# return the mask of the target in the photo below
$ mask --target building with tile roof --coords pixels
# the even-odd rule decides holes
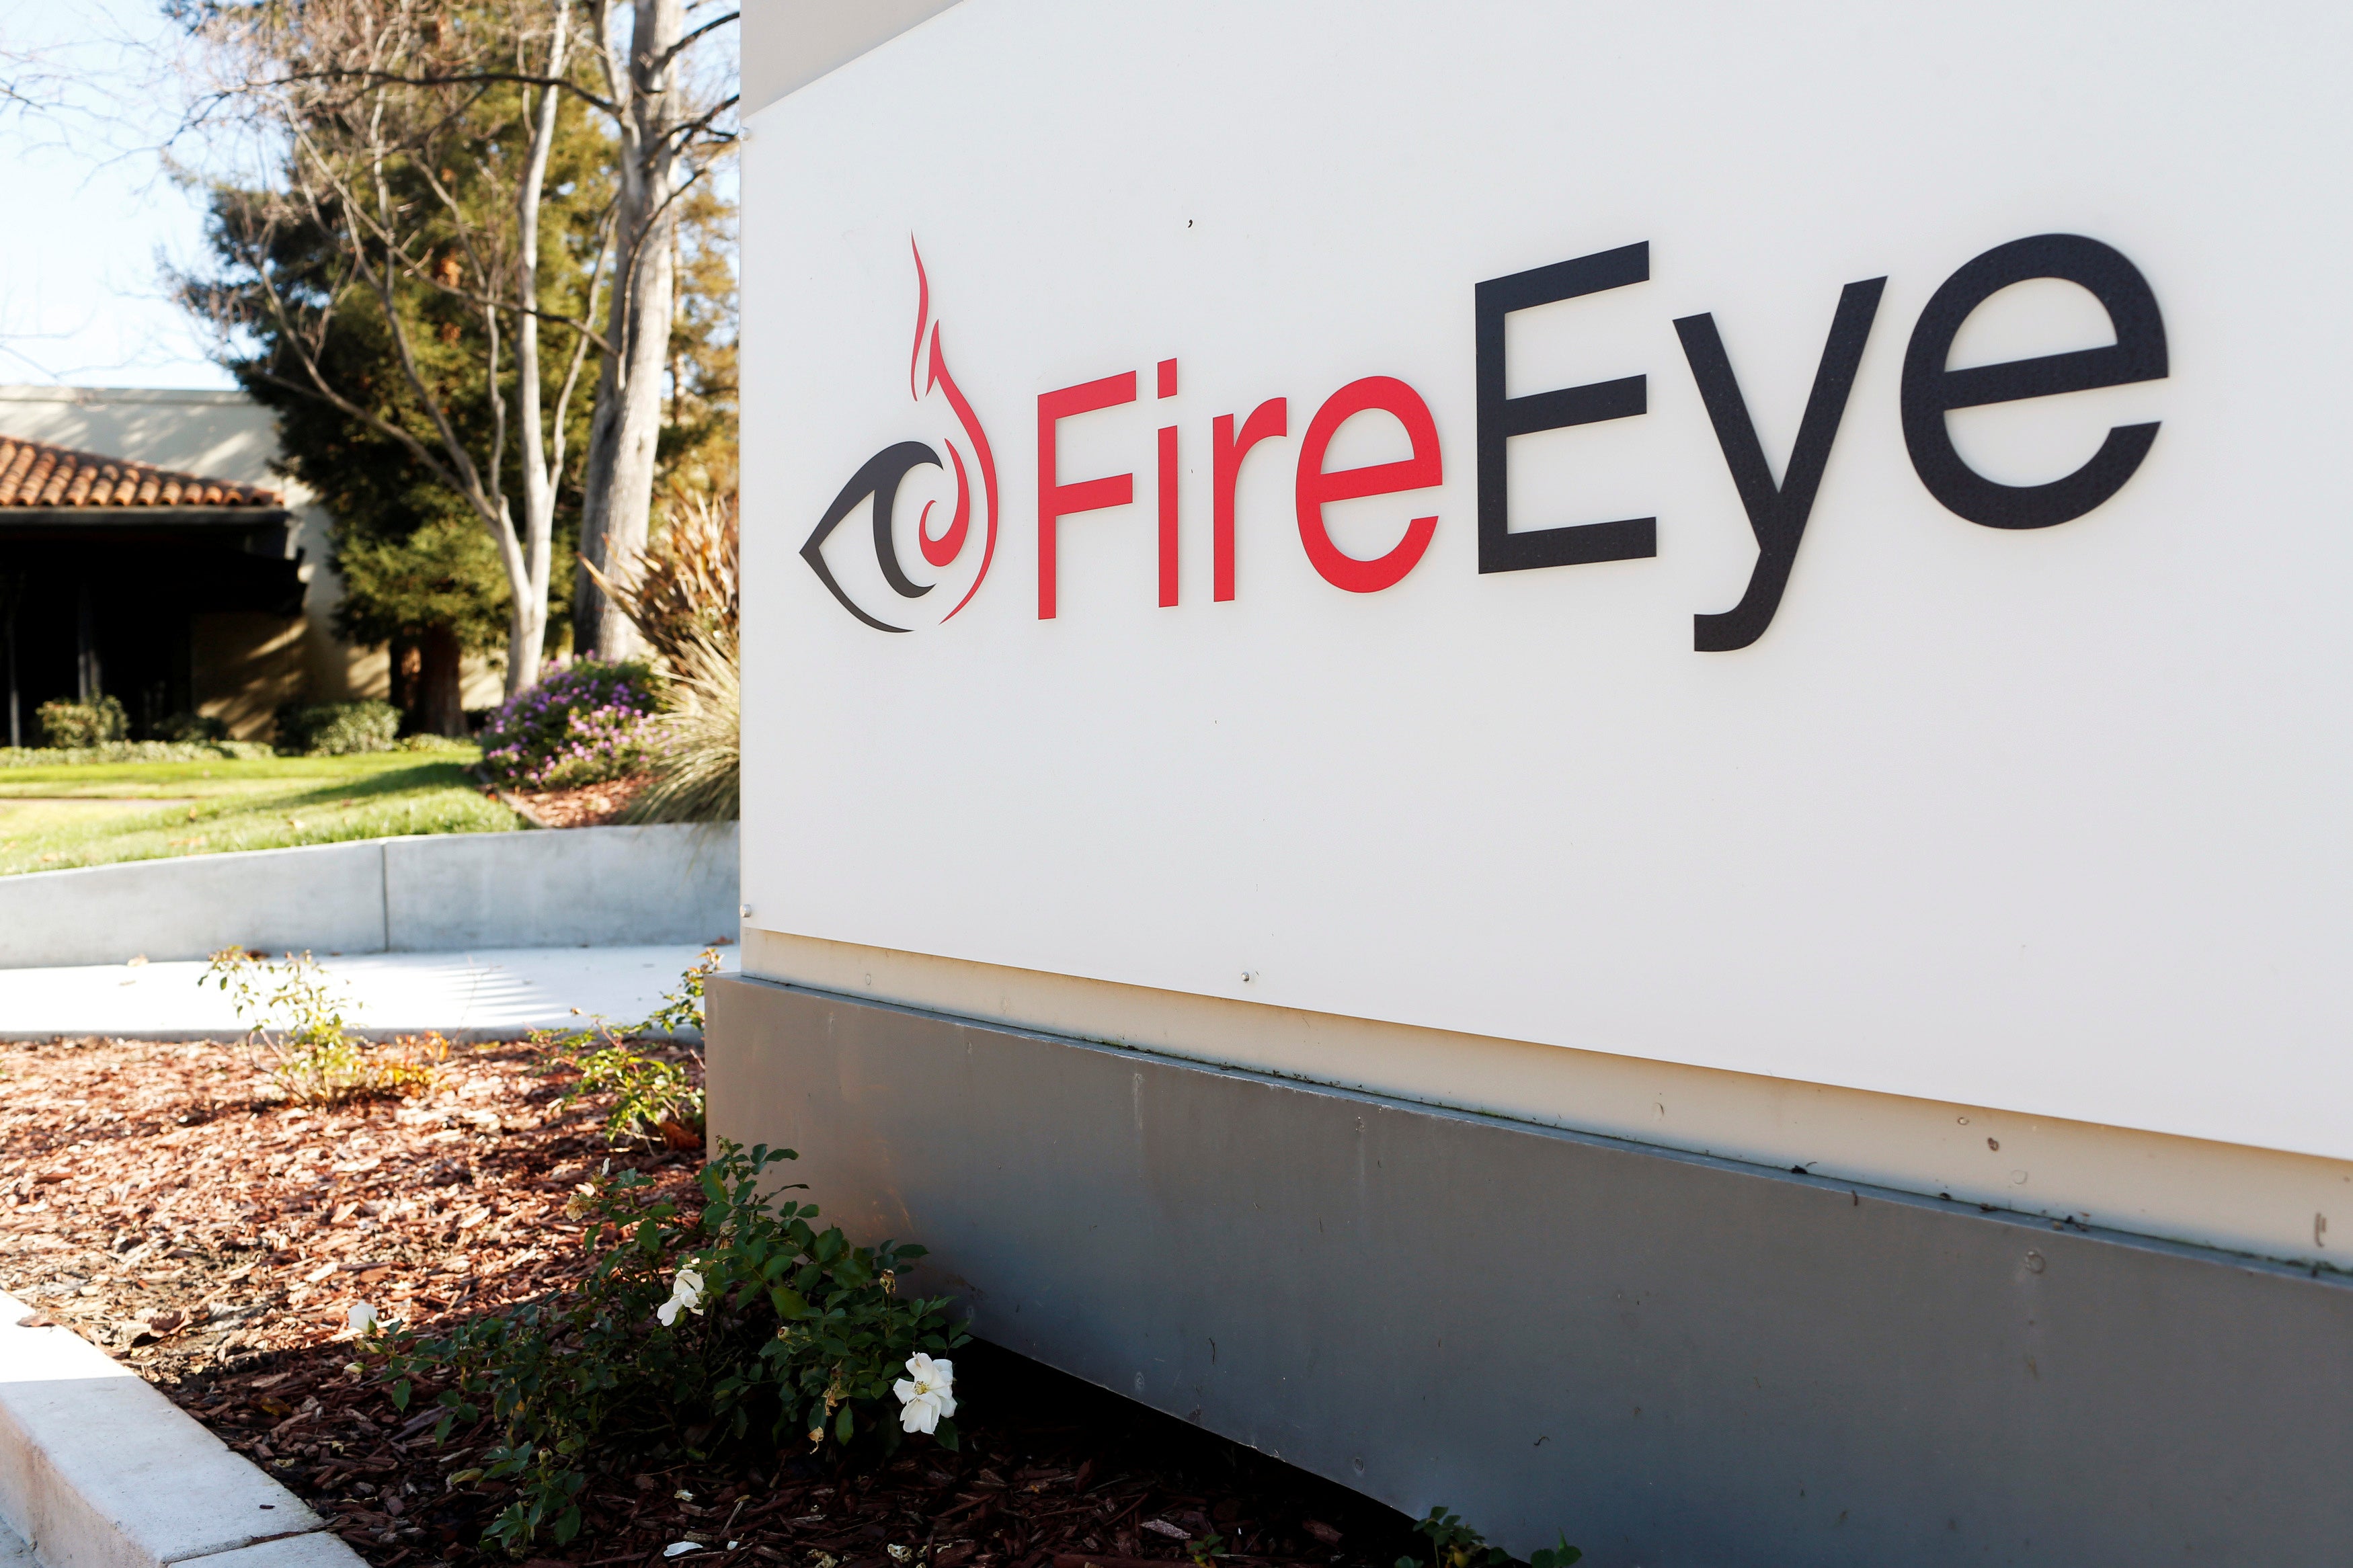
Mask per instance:
[[[131,459],[101,456],[0,434],[0,508],[69,510],[76,511],[142,509],[238,509],[283,508],[283,498],[276,491],[222,479],[164,469]]]
[[[44,700],[111,694],[124,705],[135,734],[150,733],[175,714],[219,719],[237,739],[269,739],[280,703],[386,696],[390,679],[385,650],[353,647],[335,637],[331,616],[342,588],[329,564],[328,517],[307,492],[273,473],[278,449],[273,416],[238,392],[0,386],[0,654],[9,683],[0,697],[0,743],[38,743],[37,708]],[[497,673],[481,660],[469,660],[464,700],[476,707],[497,700]]]

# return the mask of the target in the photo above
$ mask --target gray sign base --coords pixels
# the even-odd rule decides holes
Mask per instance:
[[[1941,1202],[749,980],[710,982],[709,1079],[713,1134],[799,1150],[794,1176],[855,1238],[918,1240],[934,1249],[913,1287],[961,1296],[978,1335],[1418,1514],[1443,1503],[1521,1556],[1564,1530],[1599,1568],[2178,1563],[2270,1568],[2353,1562],[2353,1288],[2345,1279]]]

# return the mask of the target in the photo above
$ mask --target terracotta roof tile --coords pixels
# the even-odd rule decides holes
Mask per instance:
[[[83,507],[181,506],[279,508],[284,504],[280,494],[266,489],[158,468],[154,466],[0,436],[0,507]]]

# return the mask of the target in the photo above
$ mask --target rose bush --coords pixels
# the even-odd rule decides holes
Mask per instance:
[[[593,1176],[576,1190],[571,1211],[587,1221],[583,1241],[592,1263],[586,1278],[566,1290],[424,1339],[398,1322],[372,1321],[360,1342],[401,1412],[421,1396],[438,1408],[433,1440],[487,1421],[491,1443],[473,1467],[450,1473],[451,1486],[483,1485],[511,1499],[485,1531],[484,1542],[519,1553],[543,1531],[565,1544],[583,1528],[581,1497],[593,1468],[710,1458],[731,1446],[764,1452],[805,1441],[810,1451],[866,1442],[888,1453],[915,1433],[956,1448],[952,1363],[942,1357],[970,1338],[945,1300],[902,1293],[899,1282],[925,1250],[910,1243],[857,1247],[763,1172],[793,1152],[726,1144],[699,1175],[700,1209],[660,1198],[635,1171]]]

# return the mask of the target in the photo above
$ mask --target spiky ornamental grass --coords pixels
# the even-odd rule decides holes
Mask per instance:
[[[651,781],[617,816],[624,823],[723,823],[740,817],[740,522],[735,496],[697,497],[671,509],[662,531],[626,568],[609,576],[589,563],[586,569],[658,655],[669,678],[662,687],[661,713],[649,729],[644,762]]]
[[[621,814],[621,821],[634,823],[722,823],[740,816],[740,671],[733,626],[722,625],[692,630],[681,637],[669,657],[672,674],[663,691],[664,710],[652,725],[646,755],[651,780]]]
[[[612,576],[584,562],[590,575],[628,618],[651,649],[674,669],[689,658],[688,645],[698,637],[713,638],[731,651],[735,647],[740,614],[740,529],[737,499],[732,494],[715,498],[695,496],[668,509],[664,528],[630,563]]]

